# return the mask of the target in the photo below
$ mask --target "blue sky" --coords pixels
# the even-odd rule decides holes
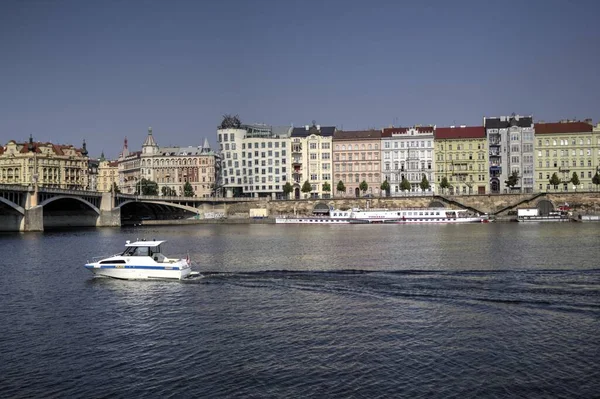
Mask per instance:
[[[592,1],[383,1],[231,1],[132,1],[2,0],[0,6],[0,143],[5,144],[9,139],[26,140],[32,133],[37,140],[80,145],[85,138],[91,155],[117,156],[127,135],[131,149],[139,149],[150,125],[160,145],[201,145],[206,136],[214,147],[217,126],[225,113],[239,114],[243,122],[300,126],[312,121],[349,130],[384,127],[390,125],[436,124],[441,127],[453,124],[481,125],[483,115],[532,114],[536,120],[554,121],[564,118],[600,120],[600,2]]]

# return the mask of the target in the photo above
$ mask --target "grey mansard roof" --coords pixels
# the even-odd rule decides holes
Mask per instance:
[[[206,148],[201,146],[194,147],[190,146],[188,147],[160,147],[158,153],[161,155],[169,156],[167,155],[175,156],[196,155],[200,155],[210,153],[211,151],[210,147]]]
[[[291,137],[307,137],[313,134],[322,136],[327,137],[332,137],[336,129],[335,126],[322,126],[313,124],[312,126],[295,127],[292,132]]]
[[[525,116],[508,116],[504,117],[500,117],[484,118],[485,128],[488,129],[498,129],[507,128],[511,126],[511,120],[517,127],[531,127],[533,123],[533,117],[531,116],[523,117]]]

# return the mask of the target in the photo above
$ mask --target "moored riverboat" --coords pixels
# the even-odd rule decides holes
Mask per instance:
[[[101,276],[119,279],[135,280],[154,279],[170,279],[181,280],[189,276],[191,272],[191,263],[188,255],[185,259],[166,257],[162,250],[162,245],[167,241],[139,241],[133,242],[127,241],[123,253],[100,259],[87,263],[85,267],[97,276]]]
[[[399,209],[395,210],[385,209],[352,209],[351,211],[331,210],[328,216],[300,216],[276,217],[276,223],[307,224],[378,224],[382,223],[389,224],[437,223],[439,224],[456,223],[485,223],[490,221],[488,215],[473,214],[467,210],[459,209],[431,208],[417,208],[415,209]]]

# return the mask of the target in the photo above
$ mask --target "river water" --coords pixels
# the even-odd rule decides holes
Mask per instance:
[[[20,398],[39,397],[181,397],[266,398],[319,397],[365,398],[598,397],[600,390],[600,225],[592,223],[524,224],[430,225],[340,225],[336,226],[260,225],[206,225],[64,231],[0,235],[1,262],[0,287],[0,397]],[[167,239],[168,254],[189,254],[201,276],[185,282],[123,281],[96,278],[82,266],[89,257],[120,252],[126,239]]]

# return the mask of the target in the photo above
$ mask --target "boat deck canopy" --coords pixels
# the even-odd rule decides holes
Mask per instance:
[[[145,241],[127,242],[125,246],[128,247],[156,247],[167,241],[162,240],[164,241]]]

